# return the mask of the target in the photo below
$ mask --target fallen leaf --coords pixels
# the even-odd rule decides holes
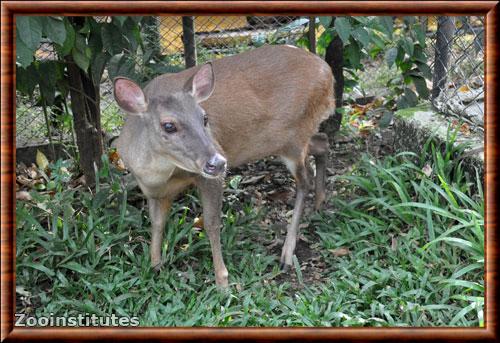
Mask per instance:
[[[461,86],[458,90],[460,92],[469,92],[470,90],[470,88],[466,85]]]
[[[266,177],[266,175],[261,175],[257,176],[251,177],[247,179],[248,178],[243,179],[240,183],[242,185],[249,184],[253,184]]]
[[[41,151],[37,149],[36,158],[36,163],[39,169],[44,171],[48,168],[49,162],[47,158]]]
[[[203,217],[196,217],[194,220],[193,226],[200,229],[203,229],[204,227]]]
[[[26,191],[20,191],[16,192],[16,200],[26,201],[30,201],[32,200],[32,196]]]
[[[349,255],[350,253],[349,249],[346,247],[339,247],[341,248],[333,249],[329,249],[328,251],[332,253],[335,257],[346,256],[344,255]]]
[[[422,172],[428,177],[430,177],[432,173],[433,169],[432,168],[429,164],[427,164],[422,168]]]
[[[396,251],[397,249],[398,244],[397,239],[396,237],[391,235],[391,250]]]
[[[267,193],[267,198],[273,201],[281,201],[286,202],[291,196],[291,192],[290,192],[286,190],[282,190],[280,191],[274,191]]]
[[[467,123],[463,123],[460,128],[460,132],[466,136],[469,136],[471,134],[470,127]]]

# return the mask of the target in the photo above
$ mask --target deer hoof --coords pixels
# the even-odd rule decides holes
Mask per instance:
[[[156,272],[158,273],[161,272],[163,265],[163,261],[162,263],[161,261],[157,263],[152,265],[152,269]]]
[[[281,262],[280,265],[280,270],[285,273],[289,272],[291,268],[291,265],[287,264],[283,262]]]

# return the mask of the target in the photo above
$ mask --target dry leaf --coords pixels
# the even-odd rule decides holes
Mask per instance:
[[[117,151],[116,150],[112,150],[114,151],[109,152],[108,157],[110,161],[117,169],[121,171],[125,171],[126,169],[124,164]]]
[[[398,244],[397,239],[395,236],[391,235],[391,250],[396,251],[397,249]]]
[[[466,136],[469,136],[471,134],[470,127],[467,123],[463,123],[460,128],[460,132]]]
[[[429,164],[427,164],[422,168],[422,172],[428,177],[430,177],[432,173],[433,169],[432,168]]]
[[[466,85],[461,86],[458,90],[460,92],[469,92],[470,90],[470,88]]]
[[[203,229],[204,227],[203,217],[201,216],[202,217],[196,217],[194,220],[194,222],[193,226],[200,229]]]
[[[41,151],[37,149],[36,158],[36,163],[39,169],[45,171],[47,168],[49,164],[49,162],[47,158]]]
[[[251,177],[247,179],[248,178],[243,179],[240,183],[242,185],[249,184],[253,184],[266,177],[266,175],[261,175],[257,176]]]
[[[18,191],[20,192],[16,192],[16,200],[26,201],[30,201],[32,200],[32,196],[26,191]]]
[[[346,247],[339,247],[341,248],[333,249],[329,249],[328,251],[332,253],[335,257],[345,256],[350,254],[350,252],[348,248]]]

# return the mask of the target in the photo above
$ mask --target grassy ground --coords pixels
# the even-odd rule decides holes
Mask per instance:
[[[332,154],[328,187],[330,196],[324,210],[318,213],[312,212],[309,198],[293,270],[287,275],[278,271],[279,253],[293,202],[293,183],[283,167],[271,160],[258,162],[233,171],[229,176],[223,212],[222,240],[224,257],[230,274],[230,288],[226,293],[215,289],[210,247],[204,232],[196,224],[201,209],[194,190],[178,200],[169,217],[163,249],[165,265],[159,274],[150,269],[149,252],[149,219],[144,207],[144,200],[136,188],[122,182],[122,174],[105,160],[98,187],[91,193],[76,182],[70,165],[62,162],[51,165],[50,172],[42,173],[43,183],[29,193],[32,200],[17,202],[17,311],[35,315],[76,315],[80,313],[137,316],[144,326],[483,326],[484,288],[484,207],[481,184],[475,175],[464,175],[460,166],[460,149],[427,144],[420,156],[408,153],[386,156],[378,160],[353,148],[348,155],[336,148]]]

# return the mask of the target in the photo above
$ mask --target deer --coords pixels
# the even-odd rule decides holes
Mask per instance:
[[[327,134],[318,132],[320,123],[335,112],[333,76],[329,65],[319,57],[300,48],[286,45],[275,46],[265,45],[258,48],[216,60],[175,73],[157,76],[143,88],[130,79],[120,76],[113,79],[114,99],[126,116],[124,125],[115,145],[124,164],[133,175],[147,200],[151,224],[150,258],[152,269],[159,270],[161,266],[161,247],[167,216],[173,202],[180,193],[194,185],[198,190],[202,207],[203,224],[211,247],[216,285],[221,288],[228,288],[228,272],[222,256],[220,237],[224,182],[227,169],[271,156],[281,159],[295,179],[296,190],[293,214],[287,229],[280,260],[280,269],[286,271],[290,269],[299,233],[299,225],[309,190],[314,190],[316,210],[320,208],[325,199],[325,176],[329,146]],[[315,163],[315,175],[309,161],[308,156],[313,156]]]

